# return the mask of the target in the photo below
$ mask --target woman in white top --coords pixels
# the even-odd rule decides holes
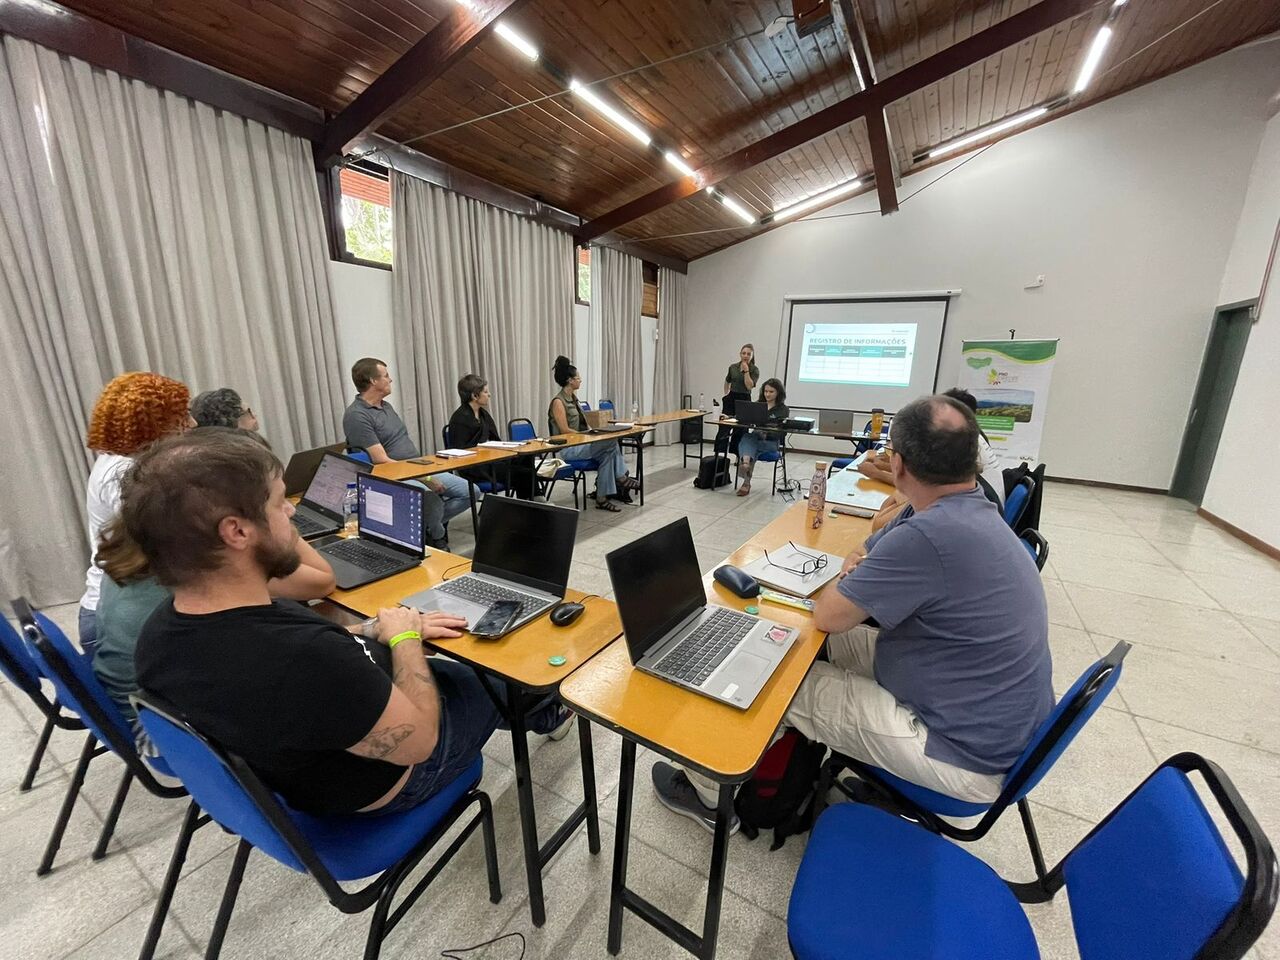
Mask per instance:
[[[102,571],[92,561],[101,530],[120,510],[120,481],[139,451],[162,437],[189,429],[194,423],[188,411],[189,391],[182,383],[151,372],[132,372],[116,377],[105,386],[92,412],[86,444],[97,456],[88,481],[86,501],[91,562],[86,574],[86,588],[80,602],[79,635],[82,649],[91,653],[95,643],[96,615]]]

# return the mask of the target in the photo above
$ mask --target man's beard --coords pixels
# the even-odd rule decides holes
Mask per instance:
[[[297,570],[301,562],[300,554],[296,546],[296,539],[292,538],[286,545],[261,543],[254,547],[254,557],[268,579],[273,579],[287,577]]]

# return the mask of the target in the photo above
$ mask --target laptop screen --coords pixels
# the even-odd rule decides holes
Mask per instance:
[[[369,475],[360,475],[358,481],[358,519],[360,537],[371,536],[393,545],[421,552],[425,543],[423,524],[423,490],[418,487]]]
[[[568,579],[578,523],[578,511],[552,505],[489,494],[482,502],[472,568],[475,572],[506,579],[563,596]]]
[[[343,511],[344,499],[347,485],[356,481],[358,476],[372,468],[366,465],[332,453],[325,453],[303,496],[304,501],[340,515]]]
[[[636,663],[674,627],[707,604],[693,540],[687,518],[683,518],[609,553],[606,561],[632,661]]]
[[[768,408],[766,402],[739,401],[735,407],[735,417],[740,423],[761,425],[766,422]]]

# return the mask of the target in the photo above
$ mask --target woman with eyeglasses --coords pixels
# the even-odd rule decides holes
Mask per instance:
[[[245,405],[237,392],[230,388],[219,388],[200,393],[191,403],[190,413],[197,426],[219,426],[258,432],[259,422],[252,409]]]
[[[565,460],[590,459],[598,462],[596,500],[597,509],[620,513],[621,508],[615,500],[619,497],[630,503],[629,492],[639,488],[639,482],[630,476],[619,443],[615,440],[602,440],[561,449],[558,455]],[[576,394],[582,383],[579,373],[566,356],[557,356],[553,372],[555,381],[561,389],[553,398],[549,406],[548,421],[551,435],[586,432],[587,428],[586,418]]]
[[[739,441],[738,477],[741,482],[736,496],[745,496],[749,494],[752,474],[755,462],[762,453],[777,453],[779,449],[778,435],[758,430],[748,431]],[[782,382],[775,377],[764,381],[760,394],[760,401],[767,403],[766,422],[780,422],[789,417],[789,410],[785,403],[786,392]]]

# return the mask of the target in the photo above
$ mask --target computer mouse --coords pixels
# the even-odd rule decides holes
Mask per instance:
[[[581,615],[585,608],[582,603],[574,602],[562,602],[553,608],[550,614],[550,620],[554,625],[562,627],[570,625]]]
[[[750,598],[758,596],[760,592],[760,587],[758,582],[743,570],[735,566],[726,564],[716,568],[713,574],[714,579],[741,598]]]

